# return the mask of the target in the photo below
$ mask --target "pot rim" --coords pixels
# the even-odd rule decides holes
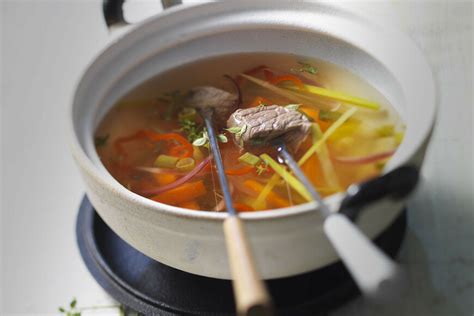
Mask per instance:
[[[97,180],[103,186],[119,195],[130,202],[139,204],[150,210],[167,213],[174,216],[183,218],[216,221],[222,221],[229,215],[225,212],[194,211],[153,201],[126,189],[117,181],[106,176],[87,154],[79,141],[74,127],[73,112],[76,105],[78,92],[83,84],[86,74],[93,72],[96,64],[107,58],[111,51],[118,49],[122,40],[136,36],[140,31],[150,27],[159,19],[173,15],[184,14],[191,10],[201,9],[216,10],[227,7],[237,7],[242,6],[246,8],[261,9],[267,2],[263,0],[244,0],[236,2],[207,2],[199,4],[184,4],[170,8],[140,23],[131,30],[120,36],[102,50],[87,67],[82,75],[78,84],[68,114],[70,147],[76,161],[84,171]],[[360,14],[330,3],[319,3],[303,2],[309,6],[314,5],[314,8],[327,7],[332,11],[366,24],[376,25],[380,33],[389,31],[400,39],[410,44],[411,52],[418,55],[419,59],[423,61],[419,68],[423,71],[427,80],[426,84],[432,97],[432,111],[428,115],[427,123],[417,144],[412,151],[395,164],[395,155],[381,174],[384,174],[399,166],[406,164],[414,154],[430,136],[435,120],[437,108],[433,77],[430,69],[420,50],[408,37],[400,32],[378,24],[374,21]],[[240,213],[239,217],[248,220],[255,221],[286,218],[305,214],[317,208],[317,202],[310,202],[285,208]],[[336,211],[345,193],[341,192],[325,198],[332,211]],[[292,1],[283,0],[278,4],[293,4]]]

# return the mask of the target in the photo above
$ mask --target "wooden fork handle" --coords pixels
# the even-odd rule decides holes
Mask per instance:
[[[238,216],[230,216],[224,220],[224,232],[225,236],[229,262],[233,283],[234,296],[238,315],[253,316],[268,316],[273,315],[273,311],[271,299],[267,291],[265,284],[258,274],[242,221]]]

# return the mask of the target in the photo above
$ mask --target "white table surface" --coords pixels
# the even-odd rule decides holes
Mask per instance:
[[[0,0],[1,55],[1,113],[1,190],[0,315],[56,315],[58,305],[64,305],[75,295],[81,306],[114,302],[93,279],[82,262],[75,241],[75,218],[83,192],[83,185],[68,150],[66,130],[67,112],[75,86],[84,68],[113,37],[105,28],[98,0],[52,1],[16,1]],[[439,93],[439,117],[423,170],[423,184],[409,204],[409,228],[399,259],[408,268],[410,287],[401,303],[390,307],[373,307],[360,298],[343,306],[330,315],[474,315],[474,285],[473,126],[472,3],[424,2],[390,2],[351,3],[355,10],[361,10],[397,24],[415,40],[425,53],[434,70]],[[158,10],[149,2],[137,6],[135,11]],[[117,315],[117,310],[98,310],[94,314]]]

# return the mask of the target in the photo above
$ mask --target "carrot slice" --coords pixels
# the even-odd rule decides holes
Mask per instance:
[[[177,178],[175,174],[169,173],[155,173],[157,174],[153,174],[153,176],[159,185],[161,186],[169,184],[175,182]]]
[[[159,202],[176,206],[180,204],[192,201],[201,196],[205,195],[207,191],[202,180],[194,182],[189,182],[170,190],[151,197],[152,200]]]
[[[304,83],[303,83],[301,79],[295,76],[291,75],[284,75],[280,76],[274,77],[269,80],[270,83],[276,85],[282,82],[289,81],[290,81],[295,85],[303,90],[305,89]]]
[[[244,212],[255,211],[255,209],[248,205],[243,203],[233,203],[234,207],[237,212]]]
[[[301,111],[306,115],[312,119],[312,120],[318,124],[323,132],[327,130],[331,124],[332,123],[328,121],[324,121],[319,118],[319,110],[305,106],[302,106],[298,109]]]
[[[123,143],[142,139],[146,139],[157,142],[160,141],[173,141],[179,143],[185,150],[182,157],[192,157],[193,151],[193,147],[188,141],[188,140],[181,135],[176,133],[160,134],[147,130],[140,130],[134,134],[125,137],[121,137],[115,140],[114,145],[116,151],[125,156],[127,154],[123,148]]]
[[[255,170],[255,167],[251,166],[244,166],[244,167],[237,169],[229,169],[224,172],[228,175],[244,175],[249,173]]]
[[[190,201],[188,202],[182,203],[178,205],[180,207],[195,210],[200,210],[200,206],[198,202],[194,201]]]

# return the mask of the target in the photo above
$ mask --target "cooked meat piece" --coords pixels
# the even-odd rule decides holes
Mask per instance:
[[[257,145],[263,143],[267,143],[271,140],[276,138],[282,136],[287,145],[295,151],[308,133],[311,125],[307,117],[295,110],[276,105],[269,106],[261,106],[245,109],[238,109],[231,115],[227,122],[228,128],[235,127],[241,127],[240,132],[234,134],[237,142],[246,145]]]
[[[238,96],[223,90],[210,86],[203,86],[201,87],[196,87],[190,90],[186,102],[190,106],[200,110],[204,110],[210,108],[214,108],[214,120],[219,125],[223,126],[232,112],[236,110],[239,105],[238,102]]]

